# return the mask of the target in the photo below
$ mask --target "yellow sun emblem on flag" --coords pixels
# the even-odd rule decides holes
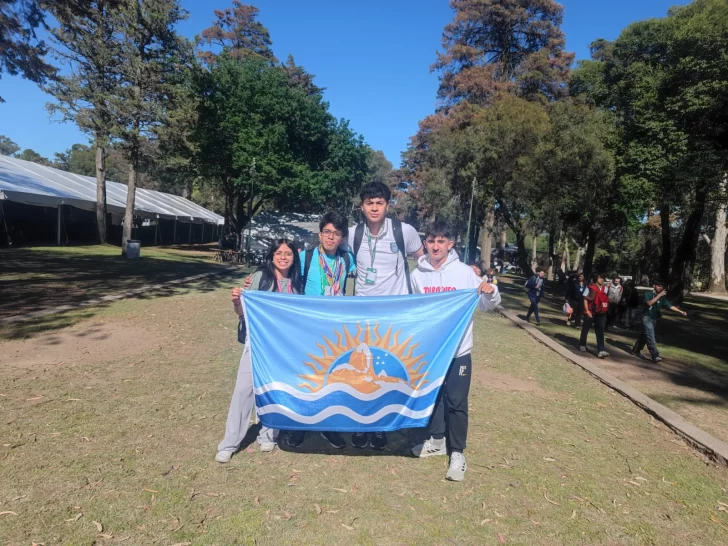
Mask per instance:
[[[352,335],[346,326],[342,326],[343,334],[334,329],[336,344],[325,336],[322,343],[315,343],[323,353],[319,356],[307,353],[312,360],[304,363],[314,373],[298,376],[305,381],[297,386],[316,392],[328,385],[337,383],[348,385],[362,393],[373,393],[380,389],[384,383],[402,383],[417,391],[429,382],[426,378],[427,373],[419,373],[426,363],[423,359],[426,354],[412,355],[420,343],[412,343],[413,335],[400,342],[401,328],[393,333],[394,325],[390,324],[383,336],[379,334],[379,323],[372,326],[367,322],[364,329],[358,322],[356,335]]]

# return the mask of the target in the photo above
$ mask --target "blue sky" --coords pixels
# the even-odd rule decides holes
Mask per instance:
[[[327,89],[325,95],[335,116],[349,119],[354,130],[362,134],[373,148],[383,150],[388,159],[398,166],[409,139],[417,130],[418,121],[434,111],[438,84],[437,75],[428,71],[439,47],[443,28],[453,18],[447,0],[258,0],[252,3],[260,9],[260,21],[270,29],[275,54],[283,61],[289,53],[310,72],[316,75],[316,83]],[[49,98],[32,83],[4,74],[0,80],[0,94],[8,101],[0,106],[0,132],[14,140],[23,148],[32,148],[48,158],[87,138],[70,123],[61,124],[50,120],[44,106]],[[670,6],[689,3],[685,0],[562,0],[565,10],[563,29],[567,38],[567,49],[576,53],[578,59],[589,58],[588,44],[597,38],[615,39],[630,22],[664,15]],[[189,19],[180,25],[180,31],[190,38],[214,22],[213,10],[229,7],[232,0],[181,0],[190,15]]]

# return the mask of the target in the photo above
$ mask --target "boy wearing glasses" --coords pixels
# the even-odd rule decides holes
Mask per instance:
[[[338,212],[332,211],[323,215],[319,223],[319,246],[313,249],[301,251],[300,256],[302,283],[305,295],[322,296],[340,296],[345,294],[347,277],[356,273],[356,263],[350,251],[339,248],[347,232],[348,224],[347,219]],[[339,433],[333,432],[321,432],[322,436],[335,448],[340,449],[345,447],[346,443]],[[292,431],[287,438],[287,444],[292,447],[299,447],[303,443],[305,436],[305,431]]]

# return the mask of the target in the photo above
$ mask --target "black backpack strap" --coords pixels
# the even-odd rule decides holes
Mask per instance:
[[[392,219],[391,224],[392,222],[393,233],[395,241],[404,261],[404,269],[409,293],[412,294],[411,279],[410,281],[409,267],[402,228],[402,223],[397,219]]]
[[[355,260],[357,259],[359,249],[361,245],[363,239],[365,224],[361,223],[356,226],[353,244],[353,252]]]
[[[305,255],[304,260],[304,270],[303,274],[302,281],[303,292],[305,293],[306,286],[307,282],[307,279],[309,272],[314,251],[313,249],[308,249],[304,251]]]

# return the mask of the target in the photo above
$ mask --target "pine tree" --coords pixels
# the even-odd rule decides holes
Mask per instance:
[[[487,103],[499,93],[511,93],[532,100],[561,98],[565,93],[569,67],[574,56],[565,52],[565,38],[560,28],[564,8],[553,0],[451,0],[450,6],[455,10],[455,19],[445,27],[442,42],[444,51],[439,53],[432,69],[441,73],[439,96],[447,106],[465,100],[475,103]]]
[[[66,75],[55,78],[45,88],[58,102],[46,104],[50,114],[60,114],[62,121],[72,121],[93,139],[95,154],[95,174],[97,183],[96,212],[98,240],[102,243],[107,241],[106,168],[107,150],[114,127],[113,108],[121,91],[117,71],[120,61],[120,51],[117,39],[119,19],[114,15],[119,8],[120,0],[92,0],[83,3],[51,2],[48,8],[59,25],[51,30],[54,55],[61,64],[70,68]]]
[[[127,241],[131,239],[134,219],[135,192],[139,173],[144,157],[145,140],[155,137],[154,131],[167,120],[169,111],[174,105],[174,98],[181,83],[180,78],[189,62],[191,54],[191,44],[175,32],[174,26],[186,17],[186,12],[181,8],[178,0],[124,0],[115,16],[121,33],[119,37],[119,63],[115,74],[121,87],[120,99],[115,106],[114,135],[121,140],[129,162],[128,190],[122,237],[122,254],[126,255]]]

